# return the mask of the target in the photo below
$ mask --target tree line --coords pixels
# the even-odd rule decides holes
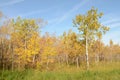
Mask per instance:
[[[109,45],[105,45],[101,40],[103,35],[108,31],[109,31],[109,27],[102,25],[99,20],[102,17],[103,13],[98,13],[98,9],[92,8],[86,14],[82,15],[80,14],[76,16],[73,20],[73,26],[77,28],[79,32],[79,33],[74,32],[71,30],[67,31],[69,32],[65,32],[60,36],[56,36],[55,34],[51,35],[47,32],[43,35],[41,35],[41,29],[46,23],[44,20],[40,19],[24,19],[20,17],[16,19],[10,19],[3,22],[0,27],[0,69],[6,70],[27,69],[38,69],[40,70],[45,69],[50,70],[62,65],[71,66],[76,66],[78,69],[81,65],[85,64],[86,69],[89,69],[89,65],[93,63],[99,64],[99,62],[105,62],[120,61],[120,45],[116,44],[115,45],[111,39]],[[0,17],[2,20],[3,15],[4,14],[0,13]]]

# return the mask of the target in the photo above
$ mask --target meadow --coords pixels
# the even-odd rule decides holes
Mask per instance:
[[[96,65],[97,64],[91,65],[90,64],[90,68],[89,70],[85,70],[82,66],[79,68],[73,67],[75,66],[71,67],[73,66],[67,67],[61,67],[61,69],[56,69],[52,71],[48,71],[44,70],[42,71],[38,70],[28,69],[20,71],[17,70],[13,71],[8,71],[6,70],[0,73],[1,77],[0,75],[0,80],[119,80],[120,78],[120,62],[115,62],[113,63],[100,63]]]

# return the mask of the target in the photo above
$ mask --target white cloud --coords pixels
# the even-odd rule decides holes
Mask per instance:
[[[70,16],[71,14],[79,9],[81,8],[79,7],[81,7],[87,3],[89,1],[87,0],[83,0],[82,2],[76,5],[70,10],[65,13],[59,20],[58,23],[61,23],[62,22]]]
[[[51,9],[47,9],[45,10],[36,10],[28,12],[21,13],[14,16],[11,16],[11,18],[17,18],[18,16],[23,17],[27,17],[32,15],[32,16],[36,14],[44,13],[49,11]]]
[[[120,18],[118,14],[116,17],[116,14],[107,14],[107,16],[106,14],[104,18],[107,20],[103,20],[102,23],[102,24],[107,26],[111,28],[111,29],[116,28],[120,28]]]
[[[120,22],[116,22],[118,23],[115,23],[107,25],[108,26],[112,29],[113,28],[120,28]]]
[[[51,19],[55,21],[50,24],[55,25],[60,23],[67,19],[69,16],[71,16],[71,14],[81,8],[80,7],[81,7],[87,3],[89,0],[82,0],[83,1],[76,5],[73,8],[68,11],[65,12],[64,15],[61,16],[62,17],[56,18],[56,19]],[[50,20],[48,21],[49,24],[49,21],[52,21]],[[52,24],[53,23],[53,24]]]
[[[21,14],[19,14],[15,17],[19,16],[23,17],[28,16],[35,14],[46,12],[48,10],[35,10],[37,11],[33,11]]]
[[[10,0],[7,2],[1,3],[0,6],[1,7],[12,5],[23,2],[24,1],[26,0]]]
[[[112,18],[114,19],[110,19],[106,21],[105,21],[101,23],[105,25],[110,24],[116,22],[120,22],[120,18]]]
[[[48,20],[48,24],[52,24],[56,22],[56,20],[57,22],[59,18],[53,18],[55,19]]]

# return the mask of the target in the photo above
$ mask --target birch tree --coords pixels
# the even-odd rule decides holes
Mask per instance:
[[[88,11],[85,15],[80,15],[82,14],[77,15],[75,19],[73,21],[74,26],[78,28],[79,32],[79,34],[83,37],[81,38],[85,41],[86,51],[86,66],[88,70],[89,68],[89,61],[88,50],[89,45],[90,47],[90,42],[96,37],[98,33],[101,33],[101,36],[103,32],[104,33],[109,30],[109,28],[103,25],[99,22],[99,18],[101,18],[103,14],[104,13],[98,13],[98,10],[94,8],[92,8],[92,9]]]

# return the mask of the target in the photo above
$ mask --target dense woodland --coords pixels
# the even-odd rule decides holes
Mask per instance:
[[[101,62],[119,62],[120,60],[120,45],[118,44],[114,44],[112,40],[109,41],[109,45],[104,45],[106,44],[102,42],[102,36],[107,33],[110,29],[109,26],[102,25],[99,21],[103,14],[102,13],[98,13],[98,10],[94,8],[90,9],[87,13],[83,15],[83,14],[76,15],[74,19],[73,20],[73,27],[78,29],[79,33],[77,33],[71,30],[68,31],[63,33],[63,35],[59,36],[55,36],[57,35],[53,34],[52,35],[47,32],[43,35],[41,35],[41,28],[48,24],[45,23],[47,22],[42,19],[24,19],[19,17],[15,19],[7,19],[1,11],[0,16],[1,20],[0,29],[0,69],[3,70],[19,70],[28,69],[49,70],[53,70],[60,67],[65,66],[76,66],[76,68],[80,68],[78,67],[83,66],[87,69],[89,69],[89,66],[93,64],[98,64]],[[60,28],[64,28],[64,25],[63,27]]]

